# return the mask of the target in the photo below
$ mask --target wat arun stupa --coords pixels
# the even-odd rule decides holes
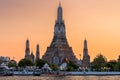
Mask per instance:
[[[69,46],[66,36],[65,24],[63,19],[62,10],[61,4],[60,3],[58,8],[57,15],[57,19],[55,23],[54,30],[54,34],[53,39],[49,47],[47,47],[47,49],[45,53],[42,58],[44,60],[52,64],[59,65],[63,62],[64,59],[67,59],[68,61],[72,61],[77,64],[79,62],[75,55],[74,54],[73,49],[72,51],[72,47]]]

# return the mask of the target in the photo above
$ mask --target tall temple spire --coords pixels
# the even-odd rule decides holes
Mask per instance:
[[[59,6],[61,6],[61,1],[59,1]]]
[[[88,55],[88,53],[87,42],[86,38],[85,37],[84,43],[84,47],[83,51],[84,55]]]
[[[40,59],[40,56],[39,58],[40,54],[39,49],[39,44],[37,44],[36,49],[36,61]]]
[[[28,59],[29,59],[30,52],[29,45],[29,39],[26,40],[26,45],[25,54],[25,58]]]
[[[84,49],[87,49],[87,41],[85,37],[84,44]]]
[[[30,59],[34,64],[34,55],[32,50],[30,57]]]
[[[57,20],[60,24],[62,21],[62,11],[61,2],[59,2],[59,5],[57,15]]]
[[[27,39],[26,42],[26,48],[29,48],[29,39]]]
[[[78,61],[73,52],[71,47],[69,45],[67,41],[66,35],[65,26],[64,22],[62,18],[63,17],[62,14],[62,10],[61,3],[59,3],[59,5],[57,9],[57,19],[55,23],[54,30],[54,34],[53,39],[49,47],[47,47],[47,49],[45,53],[42,58],[44,60],[52,64],[58,65],[62,64],[62,63],[64,60],[64,58],[68,58],[67,59],[76,63],[78,62]]]
[[[54,44],[57,46],[60,45],[62,43],[59,44],[58,41],[61,42],[64,44],[68,44],[66,38],[66,34],[64,21],[62,19],[62,10],[61,3],[59,3],[59,6],[57,10],[57,20],[55,24],[54,31],[54,36],[53,41],[58,43],[56,44],[58,45]],[[53,42],[52,45],[54,45]],[[63,43],[63,42],[64,42],[65,43]]]
[[[84,41],[84,44],[83,54],[82,67],[87,68],[85,67],[90,68],[90,57],[88,53],[87,42],[86,38]]]

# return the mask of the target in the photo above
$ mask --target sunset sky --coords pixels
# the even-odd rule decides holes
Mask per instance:
[[[77,57],[78,58],[79,58],[79,54],[82,54],[83,57],[83,42],[85,38],[86,38],[88,42],[88,46],[89,54],[91,58],[91,62],[95,56],[100,53],[104,55],[108,60],[113,59],[117,59],[120,54],[120,0],[4,0],[0,0],[0,56],[7,56],[11,58],[15,57],[15,60],[19,61],[22,58],[24,58],[25,52],[25,43],[27,38],[29,38],[30,42],[30,50],[34,52],[35,55],[36,49],[36,44],[39,43],[40,45],[40,56],[42,57],[46,50],[47,46],[49,46],[52,40],[55,21],[57,17],[57,9],[60,1],[63,9],[63,17],[65,21],[66,29],[67,41],[68,39],[69,44],[73,49],[74,52]]]

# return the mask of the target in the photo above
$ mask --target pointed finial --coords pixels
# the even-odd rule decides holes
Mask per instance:
[[[27,36],[27,41],[29,41],[29,38]]]
[[[84,38],[84,42],[85,44],[87,40],[85,39],[87,38]]]
[[[81,54],[79,54],[80,58],[81,61]]]
[[[59,5],[61,8],[61,1],[59,1]]]
[[[35,45],[38,47],[36,48],[39,48],[39,44]]]
[[[39,43],[36,44],[39,45]]]

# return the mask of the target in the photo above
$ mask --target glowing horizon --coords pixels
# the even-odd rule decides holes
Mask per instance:
[[[78,59],[79,59],[79,55],[80,53],[83,57],[83,43],[85,38],[87,39],[88,43],[88,51],[92,61],[95,56],[100,53],[104,55],[108,60],[117,59],[120,52],[120,37],[119,39],[120,34],[119,29],[120,31],[120,4],[119,6],[120,1],[106,0],[97,1],[95,0],[83,0],[85,1],[79,0],[74,1],[72,0],[62,0],[61,3],[63,10],[63,17],[65,21],[66,29],[66,36],[69,44],[73,49],[74,52]],[[57,10],[59,3],[57,0],[51,0],[53,1],[45,0],[35,0],[37,1],[28,0],[24,1],[24,0],[17,1],[13,0],[1,0],[0,3],[0,52],[0,56],[7,56],[11,58],[15,57],[15,60],[19,61],[20,59],[24,58],[25,52],[25,43],[27,38],[29,38],[30,44],[30,51],[36,52],[36,46],[39,42],[40,48],[40,58],[45,53],[47,46],[49,46],[52,40],[53,36],[54,27],[55,21],[57,17]]]

